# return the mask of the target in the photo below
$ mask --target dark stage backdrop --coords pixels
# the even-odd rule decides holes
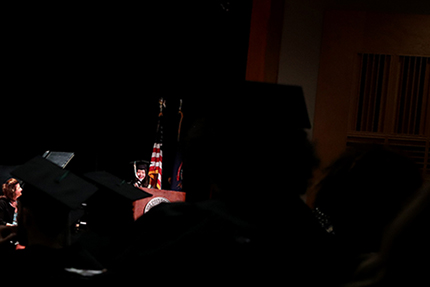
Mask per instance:
[[[165,179],[169,178],[176,145],[179,99],[183,97],[184,131],[203,111],[199,109],[199,101],[218,96],[211,89],[226,79],[244,80],[245,76],[250,16],[252,1],[174,1],[130,6],[122,5],[84,6],[16,7],[7,8],[8,13],[4,50],[5,60],[2,68],[0,114],[0,165],[4,166],[21,164],[46,150],[68,151],[75,152],[75,157],[71,162],[69,168],[78,173],[94,170],[106,170],[125,178],[131,178],[132,169],[128,162],[137,159],[150,159],[156,129],[159,96],[167,99],[165,114]]]

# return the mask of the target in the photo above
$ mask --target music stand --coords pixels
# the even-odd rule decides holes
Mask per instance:
[[[67,152],[53,151],[47,150],[43,155],[43,157],[54,163],[64,169],[74,156],[74,153],[72,152]]]

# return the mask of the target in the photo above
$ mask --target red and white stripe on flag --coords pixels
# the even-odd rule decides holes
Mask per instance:
[[[162,143],[159,143],[155,142],[153,148],[153,153],[152,151],[151,161],[148,174],[151,179],[150,182],[151,187],[154,188],[161,189],[162,175],[162,161],[163,157],[162,148]]]

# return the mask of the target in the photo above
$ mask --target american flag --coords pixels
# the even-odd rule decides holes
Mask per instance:
[[[150,178],[149,187],[152,188],[162,189],[162,168],[163,154],[162,150],[163,140],[162,112],[162,108],[165,104],[162,98],[160,101],[160,113],[158,119],[156,134],[156,139],[154,143],[152,152],[151,161],[148,174]]]

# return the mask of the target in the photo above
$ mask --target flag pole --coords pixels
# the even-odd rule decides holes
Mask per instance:
[[[163,135],[161,119],[163,115],[163,107],[166,108],[166,99],[165,101],[162,96],[159,100],[159,111],[157,127],[156,132],[156,138],[153,147],[148,175],[151,179],[150,183],[149,188],[154,188],[161,189],[162,177],[162,161],[163,157],[162,146],[162,140]]]
[[[181,127],[184,115],[182,111],[182,104],[183,102],[181,98],[178,113],[180,116],[178,128],[177,143],[177,149],[173,167],[173,173],[171,179],[171,190],[180,191],[182,191],[182,180],[183,172],[182,168],[183,164],[181,151],[179,146],[180,144],[180,139]]]
[[[178,114],[180,114],[180,119],[179,123],[178,130],[177,142],[181,141],[180,140],[181,127],[184,115],[183,116],[182,108],[182,104],[183,102],[181,98],[180,101],[180,102]]]

